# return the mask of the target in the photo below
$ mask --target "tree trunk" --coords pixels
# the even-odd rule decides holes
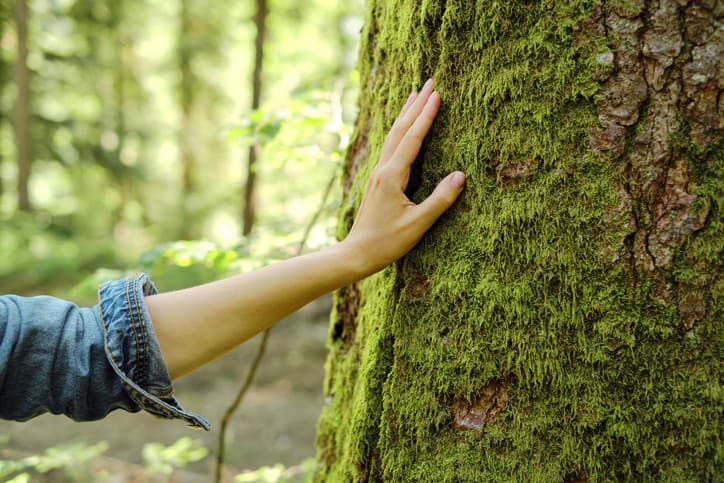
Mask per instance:
[[[440,0],[371,1],[362,35],[360,113],[347,159],[339,237],[349,230],[369,173],[386,134],[409,92],[433,75],[443,103],[414,170],[408,194],[419,203],[449,171],[460,169],[469,176],[464,194],[406,258],[374,276],[338,292],[331,322],[325,389],[327,399],[318,430],[319,481],[713,481],[724,463],[721,441],[722,293],[722,198],[724,171],[721,110],[722,5],[713,1],[556,2]]]
[[[182,170],[182,187],[181,198],[184,222],[179,225],[179,238],[193,238],[193,222],[192,209],[193,195],[196,190],[196,163],[194,153],[194,137],[195,137],[192,112],[194,102],[195,82],[194,74],[191,65],[192,56],[197,40],[192,32],[191,15],[189,8],[189,0],[180,0],[179,8],[178,55],[179,69],[181,77],[180,90],[181,118],[181,127],[179,139],[179,147]]]
[[[114,51],[116,64],[111,73],[115,105],[109,106],[114,112],[114,120],[113,124],[118,140],[115,148],[118,165],[118,169],[114,180],[120,195],[120,202],[111,215],[112,225],[115,231],[124,227],[125,209],[128,205],[130,200],[130,168],[123,161],[123,154],[126,147],[128,131],[126,116],[129,102],[127,92],[127,70],[131,69],[132,61],[133,38],[125,32],[123,25],[125,18],[124,3],[118,2],[113,11],[115,19],[110,37],[114,41],[110,48]]]
[[[8,113],[2,100],[4,97],[5,89],[9,81],[9,68],[4,55],[0,55],[0,135],[2,135],[3,127],[8,119]],[[1,1],[0,6],[0,40],[4,37],[7,26],[10,21],[10,4]],[[1,207],[4,194],[4,189],[3,166],[4,160],[2,151],[0,154],[0,205]]]
[[[266,19],[268,12],[267,0],[256,0],[257,9],[254,20],[256,29],[255,44],[255,61],[252,79],[252,99],[251,110],[253,111],[259,108],[261,95],[262,83],[262,76],[264,45],[266,28]],[[256,179],[257,161],[259,146],[254,144],[249,147],[247,169],[246,183],[244,189],[244,204],[242,222],[242,231],[245,236],[249,234],[255,219],[256,212],[255,208],[256,194]]]
[[[27,64],[28,20],[28,10],[25,0],[15,0],[15,12],[17,43],[17,56],[15,60],[15,76],[16,92],[15,115],[15,139],[18,171],[17,178],[18,210],[29,211],[31,207],[28,190],[32,157],[31,150],[30,117],[30,72]]]

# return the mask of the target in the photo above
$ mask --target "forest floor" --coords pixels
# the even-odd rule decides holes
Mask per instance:
[[[278,324],[274,329],[254,384],[234,417],[227,434],[227,454],[228,476],[242,471],[281,463],[286,466],[295,465],[315,455],[314,443],[317,420],[324,402],[323,391],[324,364],[331,297],[327,296],[314,302]],[[47,448],[78,441],[91,444],[105,440],[110,448],[92,464],[106,467],[106,473],[115,476],[105,481],[141,481],[131,473],[137,473],[143,463],[142,450],[145,443],[156,442],[168,446],[185,436],[190,436],[209,450],[209,455],[201,461],[188,465],[185,471],[175,472],[171,481],[180,482],[211,481],[221,417],[234,397],[247,373],[261,338],[257,337],[193,373],[174,382],[175,395],[185,409],[201,414],[212,422],[211,432],[193,431],[179,421],[160,419],[145,413],[112,412],[102,422],[76,423],[62,416],[44,415],[24,423],[0,421],[0,435],[9,438],[0,459],[12,459],[12,454],[39,454]],[[118,473],[127,467],[128,479]]]

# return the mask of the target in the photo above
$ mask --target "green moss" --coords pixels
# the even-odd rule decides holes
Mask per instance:
[[[619,187],[625,184],[624,164],[590,151],[587,133],[596,124],[597,56],[609,49],[605,37],[584,36],[576,26],[593,15],[596,1],[559,2],[385,1],[371,1],[362,40],[361,73],[360,130],[368,130],[369,161],[358,170],[340,218],[340,238],[347,233],[384,137],[408,94],[432,75],[444,102],[419,160],[423,179],[411,198],[420,202],[449,171],[462,169],[469,179],[462,197],[404,260],[362,283],[355,341],[349,348],[330,334],[326,390],[329,399],[319,423],[319,481],[562,481],[566,476],[596,481],[710,481],[722,466],[720,418],[722,411],[721,370],[722,332],[715,321],[721,321],[722,181],[721,143],[702,152],[693,146],[684,127],[676,146],[696,170],[697,192],[710,203],[706,227],[688,238],[665,275],[672,294],[668,302],[657,295],[659,278],[634,273],[624,241],[631,231],[607,216],[620,205]],[[490,380],[504,380],[509,402],[492,423],[476,431],[459,431],[453,424],[453,408],[458,401],[476,402]],[[708,312],[689,332],[681,329],[675,292],[681,283],[706,291]],[[504,167],[515,164],[531,165],[531,176],[506,183]]]

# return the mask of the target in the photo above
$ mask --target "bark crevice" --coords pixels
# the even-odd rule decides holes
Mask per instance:
[[[341,341],[341,349],[343,352],[348,350],[351,345],[355,342],[357,326],[357,318],[362,298],[357,283],[351,285],[340,289],[336,297],[337,309],[336,311],[337,315],[333,325],[332,338],[333,341]]]

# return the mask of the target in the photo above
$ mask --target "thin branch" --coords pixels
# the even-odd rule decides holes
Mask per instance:
[[[225,444],[226,434],[230,420],[237,409],[254,380],[256,373],[261,361],[265,354],[268,340],[272,327],[265,330],[260,343],[255,357],[245,380],[234,400],[225,412],[221,422],[221,426],[218,441],[218,448],[215,471],[215,483],[221,483],[222,473],[225,456]],[[298,246],[296,256],[301,255],[313,228],[318,221],[326,205],[327,200],[333,188],[337,173],[335,168],[326,187],[320,204],[306,228]]]
[[[221,483],[223,465],[225,456],[225,438],[228,426],[232,416],[239,406],[241,401],[252,384],[258,368],[262,359],[265,354],[267,342],[272,328],[265,330],[262,339],[251,367],[244,382],[231,405],[227,409],[222,419],[218,442],[218,450],[215,471],[215,483]]]
[[[268,10],[267,0],[256,0],[257,8],[254,20],[256,28],[255,47],[255,61],[252,79],[252,99],[251,110],[256,111],[260,106],[262,84],[263,60],[266,30],[266,19],[268,14]],[[244,191],[244,205],[242,221],[242,232],[244,236],[249,235],[255,220],[256,179],[257,161],[257,157],[260,146],[255,143],[249,146],[247,169],[247,176]]]

